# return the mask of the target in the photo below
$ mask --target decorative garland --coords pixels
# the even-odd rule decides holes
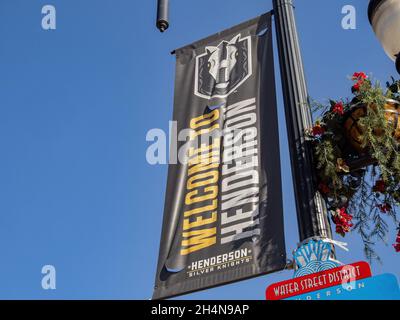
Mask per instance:
[[[326,202],[333,222],[336,226],[336,232],[344,237],[349,232],[353,230],[359,233],[364,243],[365,256],[370,260],[379,258],[374,249],[374,244],[378,241],[388,242],[387,235],[389,231],[388,219],[398,226],[398,209],[400,200],[400,82],[393,79],[391,84],[387,82],[387,87],[384,91],[377,82],[373,83],[365,73],[360,72],[353,74],[352,99],[330,100],[328,105],[313,103],[313,115],[319,117],[313,128],[307,129],[307,134],[313,144],[318,188]],[[400,252],[400,231],[394,246],[396,251]]]

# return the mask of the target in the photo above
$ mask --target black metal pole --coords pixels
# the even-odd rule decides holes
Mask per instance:
[[[292,0],[273,0],[274,14],[279,54],[284,101],[292,171],[297,211],[299,233],[301,241],[316,236],[331,238],[331,231],[329,221],[327,217],[325,205],[320,195],[316,190],[314,180],[314,173],[312,159],[312,150],[305,136],[305,129],[312,127],[312,119],[309,104],[309,100],[298,39],[294,14],[294,8]]]
[[[157,13],[157,18],[156,25],[158,29],[162,32],[166,31],[168,29],[169,25],[169,0],[158,0]]]

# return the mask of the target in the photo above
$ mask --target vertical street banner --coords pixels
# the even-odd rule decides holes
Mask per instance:
[[[271,25],[271,14],[267,13],[250,21],[241,24],[175,51],[177,62],[173,119],[177,127],[175,147],[179,152],[170,158],[160,250],[153,299],[162,299],[217,286],[281,270],[285,267],[286,261],[284,237],[278,127]]]

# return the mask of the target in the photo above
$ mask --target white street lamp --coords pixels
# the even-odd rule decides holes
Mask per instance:
[[[376,35],[388,56],[394,61],[395,61],[397,70],[400,74],[400,0],[370,0],[368,11],[369,20]]]

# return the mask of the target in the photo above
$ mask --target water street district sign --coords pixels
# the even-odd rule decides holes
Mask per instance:
[[[363,279],[348,283],[344,285],[340,285],[312,292],[288,298],[285,300],[400,300],[400,291],[396,275],[391,274],[385,274],[377,276]]]
[[[370,267],[367,262],[357,262],[352,264],[339,267],[319,272],[310,274],[270,285],[266,291],[266,300],[281,300],[293,297],[297,297],[301,295],[308,296],[307,294],[311,292],[317,292],[323,289],[344,285],[360,280],[371,277],[372,275]]]

